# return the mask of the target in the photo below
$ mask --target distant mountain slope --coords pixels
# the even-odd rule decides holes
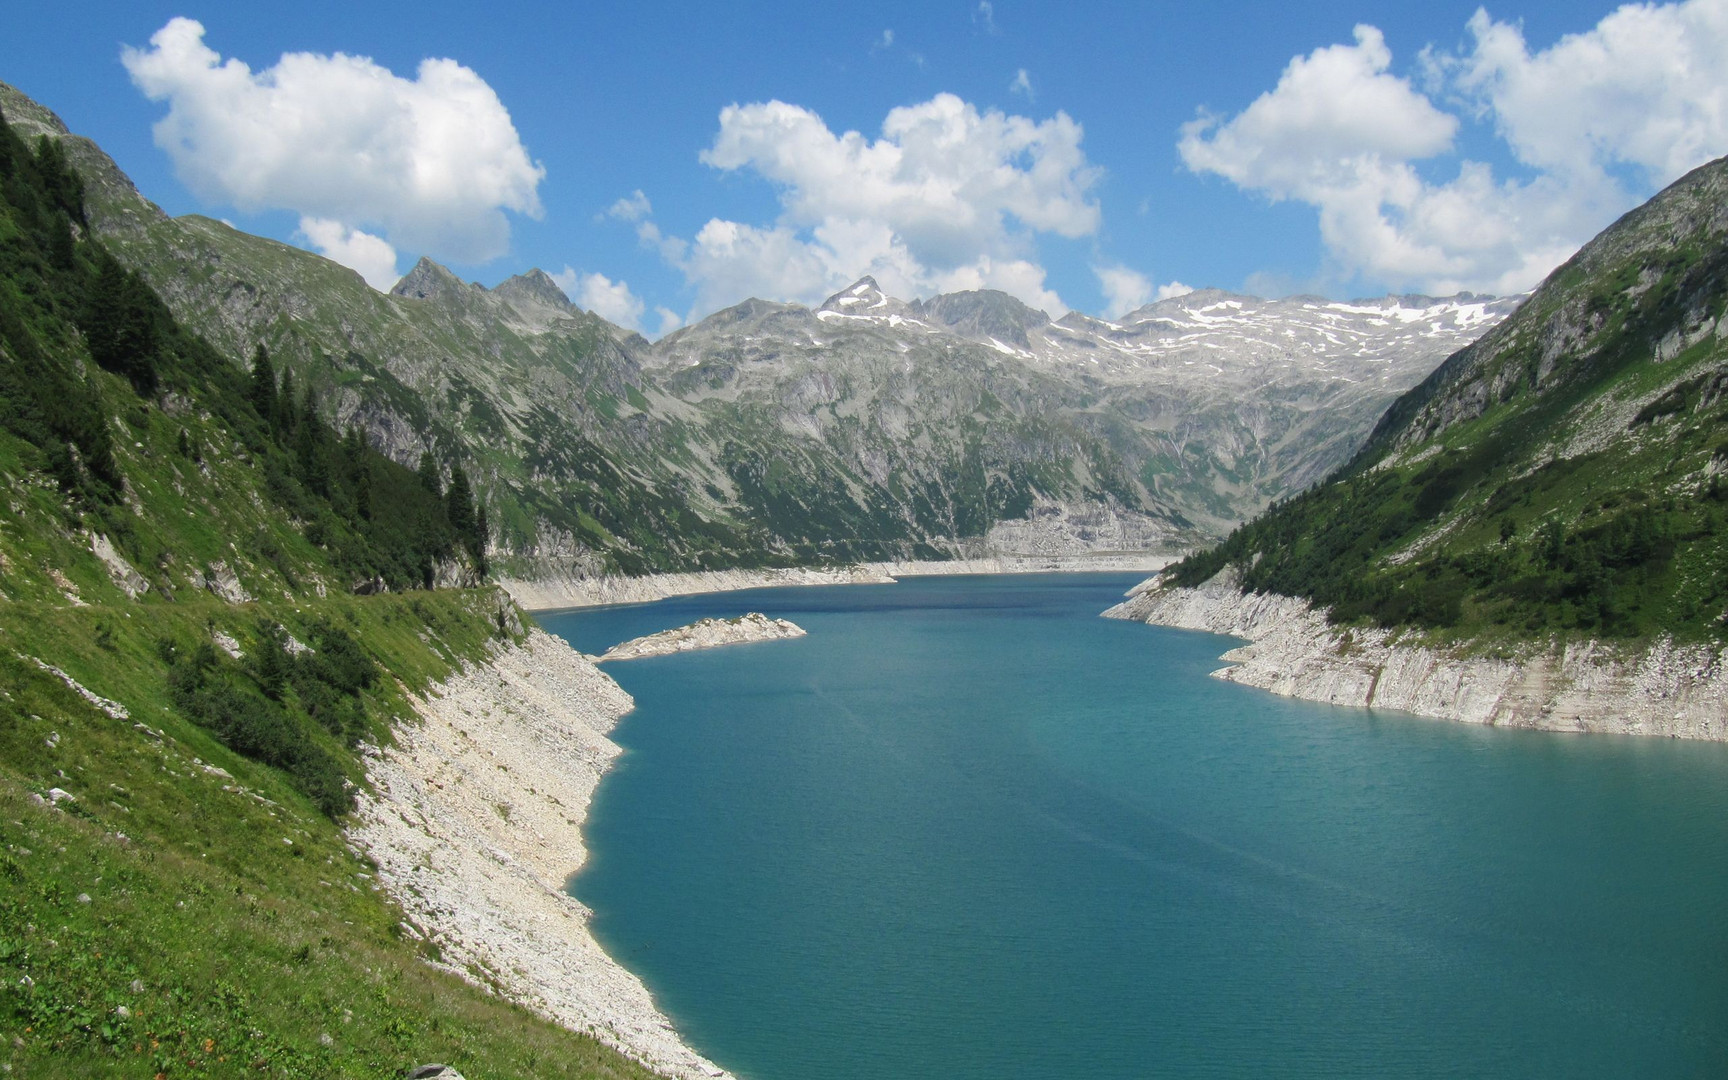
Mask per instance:
[[[1348,459],[1383,408],[1452,353],[1506,317],[1522,298],[1408,296],[1342,303],[1309,296],[1270,301],[1208,289],[1148,305],[1112,323],[1072,312],[1057,321],[999,292],[958,293],[910,303],[886,297],[868,277],[829,299],[815,315],[833,331],[871,326],[892,337],[902,356],[952,334],[976,342],[1084,393],[1093,414],[1119,417],[1136,439],[1117,446],[1131,472],[1150,493],[1206,532],[1221,533],[1271,502],[1311,485]],[[798,341],[753,328],[744,343],[710,343],[711,351],[782,349]],[[667,340],[673,362],[696,363],[692,350]]]
[[[317,395],[320,410],[340,428],[358,426],[395,460],[412,466],[423,452],[468,470],[488,508],[498,562],[516,575],[647,571],[977,555],[999,551],[1174,550],[1218,536],[1271,501],[1304,487],[1349,457],[1384,404],[1505,313],[1511,302],[1409,298],[1344,305],[1309,299],[1270,302],[1206,292],[1146,307],[1113,324],[1072,314],[1057,322],[1000,292],[959,293],[911,303],[888,298],[867,278],[816,310],[752,299],[652,344],[572,305],[539,270],[486,290],[424,259],[386,296],[327,259],[198,217],[167,218],[90,141],[70,135],[50,112],[0,84],[0,108],[24,130],[56,139],[87,181],[91,224],[123,262],[146,277],[181,320],[238,361],[259,343]]]
[[[1058,508],[1065,519],[1092,505],[1104,508],[1115,523],[1112,537],[1144,550],[1189,544],[1201,534],[1173,501],[1160,496],[1137,475],[1146,451],[1144,438],[1129,418],[1103,404],[1087,386],[910,318],[834,318],[841,299],[858,299],[875,284],[867,280],[819,310],[752,299],[666,337],[644,361],[644,371],[678,399],[698,410],[741,501],[760,510],[782,535],[816,519],[829,537],[985,538],[1000,521],[1024,518],[1037,507]],[[910,306],[883,297],[875,311]],[[894,557],[891,549],[869,557]]]
[[[1303,597],[1330,608],[1333,619],[1426,627],[1450,635],[1521,638],[1549,634],[1640,639],[1667,633],[1685,639],[1722,640],[1728,594],[1728,438],[1728,158],[1700,167],[1610,227],[1550,277],[1514,315],[1453,357],[1387,411],[1362,451],[1337,476],[1234,532],[1223,545],[1187,560],[1166,577],[1171,584],[1196,585],[1233,566],[1244,589]]]

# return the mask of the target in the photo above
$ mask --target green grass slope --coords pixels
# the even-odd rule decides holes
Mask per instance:
[[[425,962],[437,953],[376,887],[369,864],[346,845],[341,823],[364,776],[357,753],[409,714],[408,696],[521,631],[513,610],[490,588],[424,590],[429,578],[473,581],[483,568],[476,509],[461,477],[409,470],[323,422],[303,394],[184,331],[154,292],[91,239],[79,180],[51,141],[28,145],[0,121],[0,1069],[11,1075],[386,1077],[433,1059],[485,1076],[642,1077],[646,1072],[588,1037],[561,1029]]]
[[[1552,275],[1514,315],[1391,406],[1356,459],[1327,481],[1238,529],[1224,543],[1173,568],[1172,582],[1192,586],[1234,565],[1245,589],[1305,597],[1330,608],[1334,620],[1421,627],[1442,638],[1515,639],[1549,635],[1639,640],[1666,633],[1687,640],[1721,640],[1728,601],[1728,494],[1720,477],[1728,461],[1728,161],[1702,166],[1608,229]]]

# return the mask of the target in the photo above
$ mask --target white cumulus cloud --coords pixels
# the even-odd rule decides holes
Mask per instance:
[[[681,327],[685,324],[684,318],[672,310],[663,306],[656,306],[655,313],[661,322],[655,337],[662,337]]]
[[[412,79],[399,77],[366,57],[287,52],[269,69],[255,72],[239,59],[224,59],[204,43],[204,26],[189,18],[174,18],[152,36],[148,49],[124,48],[121,59],[135,84],[150,100],[168,102],[168,113],[154,128],[155,142],[169,154],[181,179],[201,198],[245,210],[288,209],[316,223],[337,223],[350,233],[330,250],[376,259],[376,245],[354,241],[354,235],[462,262],[483,262],[506,252],[510,233],[506,210],[536,217],[542,212],[536,189],[545,171],[530,159],[499,97],[475,72],[450,59],[425,59]]]
[[[1628,4],[1609,14],[1588,32],[1565,36],[1551,48],[1532,54],[1518,25],[1496,21],[1480,8],[1468,24],[1475,43],[1470,53],[1442,63],[1456,74],[1457,84],[1491,112],[1497,128],[1523,163],[1583,178],[1620,162],[1638,167],[1652,183],[1662,185],[1728,150],[1728,1],[1693,0],[1680,4]]]
[[[598,272],[579,272],[566,265],[562,271],[551,275],[554,281],[577,306],[594,313],[620,327],[641,331],[645,304],[623,280],[615,281]]]
[[[1274,89],[1260,95],[1246,110],[1227,121],[1205,116],[1184,126],[1180,150],[1190,168],[1218,173],[1243,186],[1258,188],[1277,198],[1298,197],[1355,184],[1365,167],[1429,157],[1451,148],[1458,120],[1438,109],[1405,79],[1387,73],[1392,56],[1379,29],[1361,24],[1355,30],[1356,44],[1325,47],[1291,61]]]
[[[1106,299],[1105,316],[1116,318],[1149,302],[1153,296],[1154,288],[1152,281],[1144,275],[1124,266],[1095,266],[1094,271]]]
[[[1155,285],[1149,277],[1128,267],[1119,265],[1100,265],[1092,268],[1106,299],[1105,316],[1114,319],[1156,300],[1160,301],[1181,296],[1193,291],[1190,287],[1178,281],[1172,281],[1163,285]]]
[[[1274,200],[1298,200],[1317,208],[1322,242],[1342,272],[1388,285],[1444,292],[1467,289],[1505,293],[1530,288],[1614,217],[1689,169],[1728,149],[1728,0],[1693,0],[1680,4],[1624,5],[1587,32],[1567,36],[1548,49],[1531,53],[1520,29],[1479,12],[1468,23],[1473,45],[1459,55],[1426,50],[1421,58],[1432,96],[1391,71],[1392,56],[1378,28],[1358,25],[1354,41],[1293,58],[1274,87],[1233,117],[1201,115],[1183,128],[1178,149],[1190,170],[1219,176]],[[1431,179],[1454,150],[1465,117],[1490,123],[1529,178],[1497,178],[1489,164],[1461,158],[1451,179]],[[1629,189],[1623,182],[1627,166],[1643,178]],[[1463,118],[1436,100],[1465,109]]]
[[[397,253],[392,245],[381,238],[359,230],[350,228],[335,220],[301,216],[299,227],[300,234],[326,257],[357,272],[376,290],[386,293],[400,277],[397,267]]]
[[[1036,234],[1082,237],[1097,231],[1101,212],[1090,192],[1099,174],[1081,151],[1082,127],[1062,112],[1042,121],[978,108],[949,93],[889,112],[875,140],[853,130],[837,135],[812,111],[779,101],[726,107],[713,143],[700,157],[722,172],[751,172],[778,187],[782,213],[777,221],[762,225],[711,219],[691,241],[666,236],[650,221],[637,226],[640,238],[682,269],[698,291],[698,306],[732,303],[749,295],[812,302],[868,272],[890,291],[907,297],[954,288],[998,288],[1059,314],[1067,309],[1045,285],[1045,272],[1033,261]]]
[[[606,217],[627,221],[637,221],[646,217],[652,213],[652,207],[648,198],[641,189],[636,189],[631,195],[617,199],[605,212]]]

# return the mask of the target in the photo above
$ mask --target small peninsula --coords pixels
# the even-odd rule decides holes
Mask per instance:
[[[597,658],[596,662],[638,659],[700,649],[762,641],[805,637],[806,631],[788,620],[771,618],[760,612],[752,612],[730,619],[705,618],[691,624],[638,638],[616,645]]]

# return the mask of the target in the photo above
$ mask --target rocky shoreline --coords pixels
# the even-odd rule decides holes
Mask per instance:
[[[685,1045],[638,978],[608,957],[588,929],[589,911],[563,890],[586,856],[581,829],[593,791],[621,749],[606,736],[634,702],[615,682],[559,639],[535,628],[523,643],[500,648],[486,663],[469,666],[414,702],[420,722],[398,726],[395,746],[367,755],[372,793],[362,793],[350,839],[377,863],[380,882],[404,908],[410,933],[428,938],[438,949],[438,965],[576,1030],[588,1032],[665,1075],[685,1080],[729,1075]]]
[[[1157,572],[1179,556],[1145,552],[1097,552],[1071,555],[1004,555],[973,559],[865,563],[835,568],[794,568],[714,571],[633,577],[609,575],[594,576],[575,570],[567,574],[548,573],[530,578],[501,577],[498,582],[524,610],[542,611],[613,604],[647,602],[677,596],[783,586],[866,584],[888,584],[904,577],[946,575],[1096,571]]]
[[[705,618],[688,625],[636,638],[614,646],[595,659],[596,663],[637,659],[746,643],[802,637],[807,632],[789,620],[772,618],[760,612],[752,612],[731,619]]]
[[[1234,665],[1212,673],[1215,677],[1286,696],[1326,703],[1401,710],[1425,716],[1486,725],[1561,731],[1649,735],[1722,741],[1728,738],[1728,650],[1661,640],[1641,650],[1626,650],[1596,642],[1535,644],[1505,656],[1408,642],[1396,631],[1335,627],[1306,601],[1275,594],[1243,594],[1227,572],[1197,588],[1163,587],[1156,577],[1131,590],[1128,599],[1103,613],[1107,617],[1246,638],[1250,643],[1220,656]]]

